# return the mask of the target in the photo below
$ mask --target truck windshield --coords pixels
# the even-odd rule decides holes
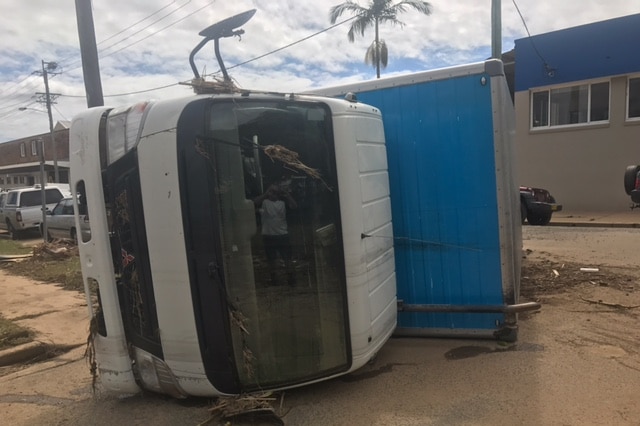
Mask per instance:
[[[335,159],[329,109],[322,104],[285,101],[237,101],[211,104],[207,109],[203,134],[178,139],[183,151],[181,182],[187,241],[192,248],[193,279],[201,295],[218,294],[206,288],[217,287],[224,300],[220,305],[228,311],[227,334],[230,338],[237,377],[243,389],[248,389],[301,382],[348,369],[351,355],[347,324],[346,285]],[[206,327],[207,315],[201,312],[202,327]]]

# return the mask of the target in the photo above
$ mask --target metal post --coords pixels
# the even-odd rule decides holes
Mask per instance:
[[[84,79],[87,102],[87,107],[103,106],[104,102],[100,76],[100,72],[94,25],[91,6],[91,0],[75,0],[76,13]]]
[[[501,37],[501,0],[492,0],[491,9],[491,30],[492,38],[491,42],[492,52],[492,58],[501,59],[502,52]]]
[[[44,141],[41,139],[39,139],[40,169],[41,191],[41,198],[42,220],[42,234],[45,244],[48,240],[47,236],[48,232],[47,224],[46,203],[46,193],[45,189],[46,183],[45,179],[44,162]]]
[[[48,82],[48,72],[47,68],[51,65],[42,60],[42,71],[44,79],[46,100],[46,104],[49,121],[49,125],[50,137],[52,145],[53,158],[54,166],[54,180],[57,184],[60,182],[59,178],[59,174],[57,160],[57,150],[53,127],[53,121],[51,107],[51,100]],[[47,64],[47,67],[44,65]],[[47,183],[45,182],[43,185]]]

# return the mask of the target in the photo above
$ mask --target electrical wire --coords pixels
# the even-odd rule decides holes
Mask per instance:
[[[109,49],[129,39],[155,24],[163,20],[188,5],[191,0],[178,7],[178,8],[168,13],[126,37],[103,48],[98,52],[100,59],[103,59],[138,43],[176,24],[189,17],[212,4],[215,0],[211,1],[200,8],[180,19],[164,27],[157,31],[151,33],[145,37],[110,53],[102,54]],[[80,68],[82,65],[80,60],[78,60],[69,65],[70,69],[67,72]]]
[[[271,51],[251,59],[250,60],[227,67],[227,69],[232,69],[255,61],[288,48],[319,35],[358,17],[354,16],[319,31],[303,38]],[[115,97],[124,96],[143,93],[163,89],[181,84],[179,83],[174,83],[163,86],[137,91],[110,95],[104,95],[104,97]],[[77,96],[60,94],[61,96],[68,97],[86,97],[84,96]],[[222,71],[220,70],[214,73],[208,74],[205,76],[211,76],[219,73]]]
[[[97,42],[96,46],[100,46],[102,44],[131,29],[137,25],[159,13],[170,6],[177,1],[174,0],[152,13],[139,20],[132,24],[131,24],[103,40]],[[61,67],[70,67],[81,61],[77,57],[80,53],[76,53],[72,55],[59,61],[60,64],[64,64],[72,59],[75,59],[69,64],[65,65],[61,65]],[[192,1],[188,0],[185,5]]]
[[[244,62],[227,67],[227,69],[232,69],[255,61],[263,58],[270,55],[286,49],[314,37],[330,30],[345,23],[357,18],[360,15],[356,15],[324,29],[310,35],[301,39],[284,46],[276,49],[254,58]],[[214,75],[219,73],[222,71],[220,70],[209,75]]]
[[[116,94],[107,95],[103,95],[103,97],[116,97],[125,96],[143,93],[149,92],[157,90],[160,90],[175,86],[180,85],[180,82],[176,83],[173,83],[153,88],[147,89],[131,92]],[[86,98],[86,95],[70,95],[60,94],[60,96],[70,98]]]
[[[549,66],[545,59],[539,51],[532,38],[525,20],[516,2],[516,0],[512,0],[513,3],[520,17],[526,31],[529,40],[535,52],[542,62],[546,72],[549,73],[554,71],[555,69]]]
[[[227,69],[231,69],[239,67],[258,60],[286,49],[307,40],[333,29],[358,17],[359,16],[353,16],[331,26],[323,29],[303,38],[243,62],[227,67]],[[179,85],[180,82],[176,83],[173,83],[162,86],[142,90],[123,93],[107,95],[103,95],[103,97],[118,97],[139,94],[153,91],[160,90]],[[203,9],[216,1],[214,0],[177,21],[149,35],[148,36],[118,50],[110,53],[104,57],[114,54],[128,47],[154,35],[163,30],[187,18]],[[63,97],[74,98],[86,98],[86,95],[73,95],[59,94]],[[221,72],[221,70],[214,73],[208,74],[209,76],[217,74]],[[71,70],[67,70],[64,72],[68,72]]]

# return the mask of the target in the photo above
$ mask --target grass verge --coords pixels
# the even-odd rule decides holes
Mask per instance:
[[[0,264],[0,267],[6,272],[10,274],[23,276],[35,280],[44,282],[57,284],[68,290],[72,290],[83,292],[84,288],[81,271],[79,256],[76,248],[67,249],[63,252],[53,253],[48,250],[49,244],[43,244],[32,249],[34,253],[34,256],[15,262],[11,262]]]
[[[18,242],[10,239],[0,238],[0,255],[20,255],[27,254],[31,253],[32,249],[33,248],[25,246]]]
[[[29,329],[22,327],[11,321],[6,319],[0,313],[0,350],[26,343],[32,341],[32,333]]]

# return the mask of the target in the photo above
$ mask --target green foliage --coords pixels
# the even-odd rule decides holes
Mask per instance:
[[[49,258],[37,256],[17,262],[13,262],[8,264],[0,265],[6,273],[23,276],[35,280],[50,283],[57,284],[68,290],[72,290],[84,292],[84,287],[82,277],[79,257],[77,255],[61,258]]]
[[[19,241],[15,241],[8,238],[0,238],[0,255],[6,256],[13,255],[20,255],[27,254],[31,253],[32,249],[33,248],[22,245]]]
[[[0,313],[0,350],[26,343],[31,341],[31,331],[18,325],[12,321],[5,319]]]
[[[397,19],[397,14],[406,12],[409,8],[426,15],[430,15],[432,8],[431,4],[425,1],[419,0],[402,0],[396,3],[392,0],[372,0],[368,7],[364,7],[351,0],[348,0],[343,3],[335,6],[330,9],[329,17],[332,24],[336,23],[337,19],[345,13],[353,15],[353,19],[347,35],[350,42],[354,42],[356,33],[363,37],[366,29],[373,26],[375,30],[375,37],[365,56],[365,63],[371,64],[376,68],[377,78],[380,78],[380,71],[381,65],[384,69],[387,64],[387,48],[384,40],[380,40],[379,35],[379,25],[386,23],[394,25],[404,26],[403,22]]]

